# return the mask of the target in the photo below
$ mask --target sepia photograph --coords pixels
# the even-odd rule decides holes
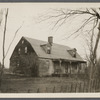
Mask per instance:
[[[20,93],[24,94],[26,98],[28,94],[39,94],[43,93],[45,97],[45,95],[51,94],[55,94],[59,96],[62,94],[66,97],[74,93],[79,96],[81,92],[85,94],[92,93],[96,94],[100,93],[100,52],[100,8],[99,3],[41,3],[0,3],[0,94],[2,95],[7,94],[12,95],[12,94],[16,95]]]

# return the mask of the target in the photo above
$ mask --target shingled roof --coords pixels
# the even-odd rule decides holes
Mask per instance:
[[[42,58],[51,59],[61,59],[70,61],[74,61],[85,62],[80,56],[77,52],[76,55],[76,57],[72,57],[68,51],[66,51],[71,49],[71,48],[67,46],[54,43],[53,42],[51,54],[47,54],[43,49],[41,46],[42,45],[49,43],[48,42],[40,40],[30,38],[26,37],[23,37],[24,39],[28,41],[31,45],[32,47],[35,51],[38,56],[38,57]]]

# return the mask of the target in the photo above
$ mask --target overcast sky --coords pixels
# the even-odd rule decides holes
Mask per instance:
[[[54,42],[55,43],[66,45],[71,47],[72,48],[76,48],[79,54],[84,58],[84,54],[85,55],[83,44],[84,46],[84,41],[81,35],[80,37],[79,37],[75,39],[72,38],[68,39],[64,39],[65,36],[71,33],[71,31],[73,31],[75,26],[77,26],[78,25],[73,25],[73,27],[68,24],[65,25],[56,31],[51,29],[52,25],[52,24],[46,22],[38,23],[38,15],[39,17],[42,13],[43,14],[51,9],[66,8],[75,8],[79,7],[79,8],[83,6],[84,7],[91,6],[89,5],[84,4],[80,5],[79,3],[77,4],[72,4],[62,3],[54,4],[47,3],[49,4],[40,3],[36,4],[36,3],[27,4],[29,3],[19,4],[15,4],[11,3],[13,4],[2,4],[1,3],[0,8],[4,8],[8,7],[9,8],[8,17],[7,27],[6,36],[6,43],[5,47],[7,51],[7,49],[13,37],[16,30],[22,25],[22,28],[19,30],[17,35],[12,45],[6,58],[5,59],[5,66],[8,67],[9,67],[9,59],[16,45],[19,41],[22,36],[25,36],[41,40],[47,41],[48,36],[53,36]],[[0,60],[2,60],[2,41],[3,25],[0,29]],[[93,6],[93,4],[90,5]],[[78,21],[77,19],[76,23]],[[97,7],[97,4],[96,5]]]

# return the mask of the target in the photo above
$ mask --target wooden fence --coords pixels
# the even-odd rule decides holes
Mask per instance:
[[[81,93],[94,92],[100,92],[100,80],[91,80],[90,85],[90,90],[88,90],[89,85],[89,81],[87,82],[88,81],[80,82],[76,82],[78,83],[72,82],[70,82],[70,85],[62,86],[61,85],[58,90],[58,87],[54,86],[52,89],[52,93]],[[46,87],[45,92],[45,93],[49,93],[50,92],[48,88],[49,87]],[[37,91],[37,93],[41,93],[42,92],[41,89],[38,88]]]
[[[90,90],[88,90],[89,85],[89,81],[79,82],[68,82],[68,84],[62,85],[59,86],[59,87],[55,85],[56,86],[52,86],[52,88],[50,87],[51,88],[48,87],[44,87],[46,88],[42,87],[37,87],[35,90],[34,88],[32,89],[33,88],[26,90],[20,91],[12,89],[11,88],[4,91],[2,92],[7,93],[81,93],[96,92],[100,92],[100,80],[91,80],[90,85]]]

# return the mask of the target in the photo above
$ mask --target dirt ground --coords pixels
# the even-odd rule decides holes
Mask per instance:
[[[72,83],[73,83],[73,87],[75,87],[75,83],[82,82],[83,80],[80,81],[80,79],[73,78],[63,77],[37,77],[39,78],[31,77],[22,77],[21,75],[21,77],[14,75],[4,75],[4,77],[2,81],[2,92],[5,93],[38,93],[36,92],[40,93],[38,92],[43,93],[50,93],[57,92],[55,93],[64,92],[70,92],[71,84]],[[73,91],[74,93],[74,88]]]

